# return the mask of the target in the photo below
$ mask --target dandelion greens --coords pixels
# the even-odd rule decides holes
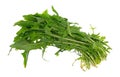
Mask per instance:
[[[38,49],[42,50],[42,57],[46,51],[46,48],[49,46],[53,46],[58,48],[59,50],[54,54],[58,56],[60,52],[69,51],[74,50],[76,54],[77,55],[79,56],[76,60],[80,61],[81,63],[80,65],[83,70],[90,69],[91,66],[97,66],[101,61],[105,60],[111,48],[108,46],[108,42],[106,41],[104,36],[100,36],[100,34],[90,33],[88,33],[81,31],[81,27],[75,26],[79,24],[69,22],[68,19],[63,17],[59,16],[58,12],[52,6],[52,9],[55,14],[51,15],[47,13],[49,12],[46,10],[41,14],[38,13],[26,15],[23,16],[24,19],[19,21],[14,24],[18,26],[21,28],[16,34],[16,36],[14,39],[14,43],[9,46],[12,48],[14,48],[18,50],[24,50],[24,53],[23,51],[22,55],[24,59],[24,65],[26,68],[29,52],[32,50]]]

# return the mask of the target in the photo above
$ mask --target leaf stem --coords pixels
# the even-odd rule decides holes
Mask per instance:
[[[54,34],[48,34],[48,35],[58,38],[62,39],[73,42],[81,44],[88,45],[84,42],[75,40],[67,38],[64,38]]]

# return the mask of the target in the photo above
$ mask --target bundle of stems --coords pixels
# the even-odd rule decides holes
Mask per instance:
[[[24,15],[24,19],[19,21],[14,24],[21,27],[21,29],[15,34],[17,34],[15,38],[14,39],[14,43],[9,46],[12,48],[14,48],[18,50],[24,50],[24,53],[23,51],[22,55],[24,59],[24,65],[26,68],[29,52],[32,50],[37,49],[41,49],[42,51],[42,56],[43,56],[48,46],[53,46],[58,48],[59,50],[54,54],[58,56],[60,52],[75,50],[73,51],[79,56],[76,60],[80,61],[81,63],[80,65],[83,70],[90,69],[91,66],[96,66],[103,60],[105,60],[111,48],[108,46],[108,42],[106,41],[104,36],[100,36],[100,34],[90,33],[88,33],[81,31],[81,27],[78,27],[78,24],[69,22],[67,18],[61,17],[53,7],[52,6],[52,11],[56,14],[51,15],[47,13],[49,12],[46,10],[41,14],[37,13],[34,14]]]

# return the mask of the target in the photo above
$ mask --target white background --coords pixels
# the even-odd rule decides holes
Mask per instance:
[[[120,4],[119,0],[0,0],[0,77],[120,77],[120,71],[119,73],[120,65],[120,37],[120,27],[119,29],[120,23]],[[41,51],[39,50],[35,50],[30,52],[27,68],[25,69],[23,66],[23,58],[21,55],[22,51],[17,51],[13,50],[9,56],[7,55],[10,48],[9,45],[13,43],[13,40],[17,31],[19,30],[19,27],[14,27],[13,24],[17,21],[21,19],[23,15],[28,14],[33,14],[37,12],[41,13],[46,9],[50,10],[50,14],[52,14],[51,9],[52,4],[53,5],[60,15],[69,19],[69,21],[78,22],[83,29],[82,30],[87,32],[91,31],[89,29],[91,23],[95,28],[96,26],[96,33],[99,32],[106,37],[109,42],[109,44],[112,48],[111,52],[108,56],[106,61],[104,61],[96,68],[92,67],[89,71],[83,72],[80,68],[79,64],[81,63],[77,62],[72,67],[72,63],[76,57],[76,55],[72,53],[66,52],[62,53],[58,58],[54,54],[57,49],[58,48],[50,47],[47,50],[47,52],[44,57],[48,61],[44,61],[41,57]]]

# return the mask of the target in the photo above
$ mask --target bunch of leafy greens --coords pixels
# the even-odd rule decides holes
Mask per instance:
[[[80,65],[83,70],[90,69],[91,66],[97,66],[101,61],[106,59],[108,53],[111,48],[108,46],[108,42],[106,41],[104,36],[100,36],[98,32],[98,34],[92,33],[86,33],[81,31],[81,27],[77,27],[76,25],[78,24],[69,22],[67,18],[60,17],[56,10],[52,7],[52,9],[55,14],[53,15],[48,14],[48,11],[46,10],[41,14],[38,13],[34,14],[24,15],[24,20],[21,20],[15,23],[15,25],[17,25],[21,27],[21,29],[16,33],[17,35],[14,39],[14,43],[9,47],[14,48],[18,50],[24,50],[24,53],[23,51],[22,55],[24,59],[24,65],[26,68],[29,53],[31,50],[40,49],[42,50],[42,56],[44,55],[45,51],[48,46],[53,46],[58,48],[59,49],[55,54],[55,55],[59,55],[59,52],[69,51],[74,50],[77,55],[80,56],[75,60],[79,60],[81,63],[81,65]]]

